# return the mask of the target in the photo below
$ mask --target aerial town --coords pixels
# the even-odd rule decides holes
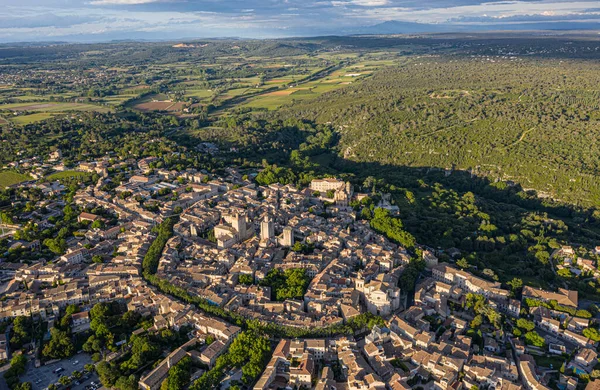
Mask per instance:
[[[1,242],[0,359],[5,362],[3,382],[14,388],[37,390],[119,388],[153,390],[176,388],[176,380],[193,389],[312,389],[323,390],[410,389],[599,389],[597,308],[568,289],[545,290],[527,285],[508,286],[461,265],[456,256],[417,244],[408,249],[375,230],[363,210],[371,210],[377,219],[391,218],[397,211],[382,193],[377,204],[371,203],[372,194],[356,192],[350,183],[334,178],[314,179],[306,189],[282,184],[259,185],[252,179],[259,172],[247,173],[231,167],[222,176],[192,169],[177,171],[157,168],[157,157],[119,161],[108,158],[78,163],[76,170],[94,180],[19,183],[12,205],[23,211],[11,221],[2,218]],[[557,269],[599,274],[593,261],[577,257],[571,247],[563,246],[551,255]],[[14,162],[34,175],[42,170],[66,171],[58,150],[44,163],[34,160]],[[43,255],[39,236],[52,251],[54,256]]]

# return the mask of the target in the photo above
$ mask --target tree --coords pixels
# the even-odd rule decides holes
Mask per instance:
[[[545,343],[545,342],[544,338],[540,336],[537,332],[533,331],[532,331],[525,333],[525,340],[526,344],[532,345],[538,347],[544,347]]]
[[[398,218],[392,217],[389,210],[381,208],[375,208],[373,217],[370,221],[370,226],[376,231],[381,234],[383,234],[389,239],[405,247],[410,249],[414,247],[416,243],[414,236],[404,230],[403,222]]]
[[[131,374],[133,375],[125,376],[120,376],[115,383],[114,388],[121,390],[138,390],[138,382],[135,375]]]
[[[71,356],[75,353],[75,348],[70,338],[66,332],[58,329],[59,328],[52,328],[50,332],[51,332],[51,338],[49,342],[45,345],[42,351],[42,355],[47,358],[58,359],[62,359],[67,358]]]
[[[68,376],[64,375],[59,378],[59,383],[60,383],[65,386],[67,386],[71,384],[71,380]]]
[[[93,256],[92,257],[92,261],[95,263],[103,263],[103,259],[101,255],[95,255]]]
[[[71,322],[71,318],[73,314],[77,313],[79,311],[79,307],[77,305],[71,304],[73,305],[68,305],[66,309],[65,308],[65,313],[63,317],[61,318],[60,325],[61,329],[66,330],[69,328]]]
[[[112,387],[115,383],[118,377],[118,371],[109,363],[102,361],[96,365],[96,371],[103,385],[108,388]]]
[[[521,279],[517,278],[513,278],[511,281],[507,282],[507,284],[511,289],[511,293],[512,293],[514,297],[518,296],[523,286],[523,282]]]
[[[516,323],[518,327],[526,331],[527,332],[533,331],[535,328],[535,324],[531,321],[523,318],[519,318]]]
[[[167,379],[163,382],[161,386],[161,390],[182,390],[189,383],[190,379],[191,357],[186,356],[170,369],[168,375]]]
[[[240,284],[249,285],[253,284],[254,280],[255,279],[251,276],[253,275],[245,274],[240,274],[238,279]]]
[[[474,329],[478,328],[482,324],[483,320],[483,317],[482,316],[478,314],[473,319],[470,324],[470,327]]]
[[[457,266],[464,270],[469,268],[470,266],[466,258],[462,258],[458,260],[457,259],[456,264]]]
[[[14,389],[17,390],[32,390],[32,386],[31,382],[22,382]]]
[[[20,348],[24,343],[29,342],[31,338],[31,333],[32,321],[30,317],[18,316],[13,322],[12,332],[12,336],[10,340],[12,347],[16,349]]]
[[[596,328],[592,328],[588,327],[589,328],[584,329],[582,333],[584,336],[593,341],[596,342],[600,341],[600,334]]]

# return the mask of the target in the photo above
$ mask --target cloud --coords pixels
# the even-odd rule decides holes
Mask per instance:
[[[60,16],[52,13],[41,14],[21,17],[7,16],[0,16],[0,29],[19,28],[31,28],[54,27],[68,27],[97,21],[103,18],[99,16],[67,15]]]
[[[598,0],[380,0],[0,0],[0,40],[45,40],[49,37],[76,37],[82,39],[93,36],[94,40],[142,37],[165,39],[235,36],[251,38],[340,34],[351,33],[364,27],[372,26],[388,21],[394,21],[440,26],[469,26],[475,29],[503,24],[509,27],[519,24],[550,22],[578,23],[598,20]]]
[[[360,6],[365,7],[371,7],[384,6],[390,4],[390,0],[351,0],[350,3]]]
[[[145,4],[162,2],[162,0],[94,0],[90,2],[90,4],[95,5],[134,5]]]

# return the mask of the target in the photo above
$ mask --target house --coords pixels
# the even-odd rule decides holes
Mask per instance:
[[[65,254],[65,255],[61,256],[60,259],[61,260],[70,264],[78,264],[82,263],[87,255],[88,250],[84,248],[80,248],[80,249],[75,250]]]
[[[522,378],[522,382],[525,388],[529,390],[549,390],[550,388],[542,384],[536,371],[535,361],[533,357],[529,355],[524,354],[520,356],[519,366],[519,370]]]
[[[314,373],[315,366],[311,352],[305,352],[302,356],[301,360],[299,365],[295,367],[294,366],[290,367],[290,373],[289,371],[290,380],[290,384],[298,387],[299,388],[303,386],[307,388],[311,388],[312,380]]]
[[[576,371],[584,371],[589,374],[593,370],[595,366],[598,362],[598,356],[597,352],[590,348],[581,348],[575,356],[571,363],[574,367]]]
[[[85,312],[76,313],[71,316],[72,321],[71,326],[72,333],[80,333],[85,331],[90,328],[90,323],[89,312],[85,311]]]
[[[99,219],[100,217],[100,216],[93,214],[85,212],[82,212],[78,217],[78,222],[87,221],[93,222]]]
[[[139,384],[140,388],[144,390],[156,390],[160,389],[162,382],[167,378],[169,370],[172,367],[187,355],[186,349],[180,347],[167,356],[157,367],[148,374],[140,379]]]
[[[0,334],[0,360],[7,360],[9,355],[9,343],[7,342],[7,338],[5,333],[1,333],[3,334]]]
[[[205,364],[210,368],[213,367],[217,359],[226,349],[226,345],[220,341],[216,340],[203,350],[200,355],[200,361]]]
[[[578,292],[559,288],[558,292],[552,292],[528,286],[525,286],[522,293],[523,299],[529,298],[539,300],[544,302],[555,301],[560,305],[562,305],[577,308],[578,304]]]

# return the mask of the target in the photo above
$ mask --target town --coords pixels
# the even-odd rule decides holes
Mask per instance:
[[[384,194],[356,192],[352,184],[336,178],[313,179],[307,188],[279,184],[259,185],[255,179],[261,170],[246,172],[231,166],[220,175],[190,168],[180,171],[163,169],[157,157],[120,160],[110,157],[78,163],[75,171],[65,171],[60,151],[54,151],[45,164],[35,160],[14,163],[34,174],[49,166],[65,175],[44,185],[34,180],[14,185],[12,203],[19,215],[2,214],[0,275],[2,279],[0,307],[0,358],[5,362],[3,379],[11,389],[54,390],[63,388],[174,389],[382,389],[595,389],[599,389],[597,307],[569,289],[546,290],[526,285],[519,280],[504,284],[475,272],[459,256],[393,237],[396,208]],[[562,246],[551,255],[558,272],[598,274],[593,261],[578,257],[572,247]],[[51,251],[52,257],[42,255],[42,245]]]

